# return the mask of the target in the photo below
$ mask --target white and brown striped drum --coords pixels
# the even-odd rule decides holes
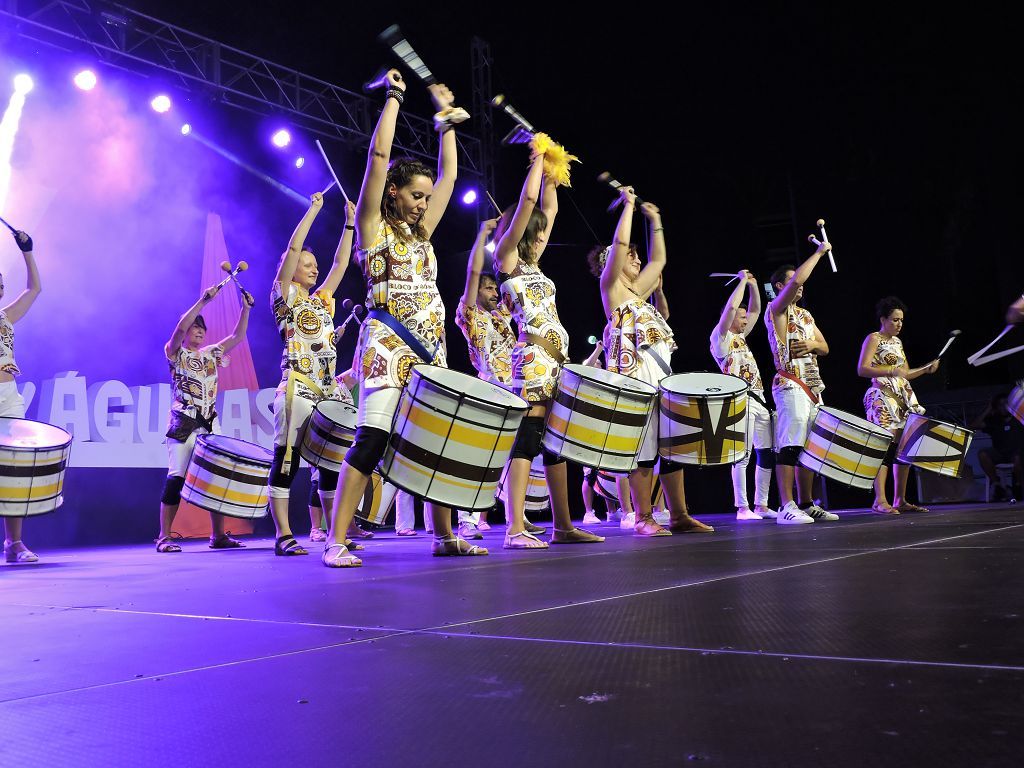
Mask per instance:
[[[354,407],[336,400],[322,400],[316,406],[309,419],[302,438],[300,450],[300,456],[310,464],[319,468],[340,472],[347,450],[353,444],[356,428],[357,412]]]
[[[268,492],[267,487],[271,469],[272,455],[270,451],[256,444],[223,435],[202,434],[197,437],[187,470],[181,498],[205,510],[237,518],[255,519],[267,516]]]
[[[748,421],[747,414],[748,386],[742,378],[726,374],[700,372],[676,374],[665,378],[660,383],[659,452],[661,457],[682,464],[704,466],[730,465],[743,460],[748,450]]]
[[[525,511],[546,511],[550,506],[549,494],[544,470],[542,454],[532,460],[529,476],[524,507]],[[510,503],[507,498],[506,491],[508,468],[507,463],[498,486],[498,493],[507,511],[510,507]]]
[[[802,466],[846,486],[870,490],[893,439],[890,432],[860,417],[825,406],[818,408],[798,460]]]
[[[637,459],[657,397],[657,389],[640,380],[590,366],[567,364],[562,367],[557,390],[546,421],[543,442],[544,448],[557,456],[571,460],[581,465],[616,472],[629,472],[637,467]]]
[[[1024,424],[1024,382],[1018,382],[1008,397],[1007,403],[1007,407],[1010,413],[1022,424]]]
[[[897,457],[898,461],[943,475],[959,477],[964,471],[966,456],[973,438],[973,431],[955,424],[915,413],[908,415],[898,446]]]
[[[397,491],[396,487],[382,478],[379,473],[373,472],[367,484],[362,498],[357,506],[356,517],[378,525],[384,524],[393,505]]]
[[[595,488],[604,499],[619,504],[620,500],[618,494],[617,475],[603,471],[599,471],[595,484]],[[652,509],[664,509],[664,494],[659,475],[655,472],[651,495]]]
[[[378,468],[384,479],[401,489],[430,502],[466,510],[489,509],[493,504],[503,468],[509,457],[520,425],[529,407],[525,400],[497,386],[473,377],[441,367],[421,364],[413,367],[409,383],[402,392],[385,453]]]
[[[0,517],[25,517],[44,514],[54,511],[63,503],[63,481],[73,437],[65,430],[49,424],[20,418],[2,417],[0,421]]]

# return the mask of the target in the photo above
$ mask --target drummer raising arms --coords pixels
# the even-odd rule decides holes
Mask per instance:
[[[672,331],[658,309],[644,300],[655,290],[668,258],[659,208],[650,203],[643,203],[641,210],[648,223],[651,246],[647,264],[642,267],[639,256],[630,241],[636,198],[631,187],[621,190],[622,211],[611,246],[599,251],[595,249],[588,258],[592,272],[599,277],[602,303],[608,321],[604,331],[604,341],[607,369],[657,387],[662,379],[671,374],[670,357],[676,346]],[[660,477],[670,511],[669,529],[655,522],[651,501],[655,466],[659,462],[658,445],[659,419],[653,408],[638,457],[638,468],[628,475],[635,516],[634,534],[642,536],[666,536],[673,532],[712,532],[713,528],[691,517],[687,511],[684,490],[682,465],[664,459],[660,460]]]
[[[168,470],[160,505],[160,531],[156,543],[156,551],[162,553],[181,552],[181,547],[171,540],[172,525],[181,500],[181,493],[193,448],[198,435],[216,433],[216,402],[218,379],[217,369],[228,364],[226,353],[245,338],[253,296],[243,291],[241,310],[232,334],[214,344],[205,345],[207,326],[200,312],[219,292],[219,286],[211,286],[181,317],[164,349],[171,373],[172,401],[166,443],[168,454]],[[239,548],[245,546],[225,531],[226,516],[210,511],[211,525],[210,548],[217,549]]]
[[[271,291],[272,310],[284,345],[281,363],[282,379],[274,399],[275,447],[269,482],[270,503],[276,531],[275,556],[307,555],[307,550],[299,545],[291,531],[289,519],[290,488],[299,467],[297,440],[320,400],[341,400],[342,396],[335,378],[336,354],[333,317],[335,306],[334,298],[350,259],[354,228],[355,207],[349,202],[346,207],[346,222],[331,268],[323,282],[315,289],[319,272],[315,255],[304,246],[306,237],[323,204],[322,193],[313,193],[309,208],[295,229],[280,263]],[[319,473],[319,492],[324,509],[330,508],[338,481],[338,472],[322,468]]]
[[[25,414],[25,403],[16,386],[15,377],[21,373],[14,359],[14,324],[25,315],[41,291],[41,284],[38,270],[34,259],[32,238],[26,232],[16,231],[14,237],[17,246],[21,251],[25,262],[27,276],[26,287],[14,301],[0,310],[0,417],[23,418]],[[6,563],[30,563],[38,561],[38,556],[26,547],[22,540],[23,517],[3,517],[5,530],[4,551]],[[3,279],[0,275],[0,301],[4,294]]]
[[[750,510],[747,499],[747,469],[749,461],[749,451],[742,461],[732,466],[731,471],[737,520],[754,520],[777,517],[775,511],[767,507],[772,470],[775,464],[771,415],[765,399],[762,381],[756,361],[747,344],[746,338],[755,327],[761,310],[760,296],[757,281],[749,271],[741,270],[737,275],[738,283],[726,303],[719,320],[710,337],[711,353],[722,372],[743,379],[748,386],[749,429],[756,454],[755,485],[755,508]],[[749,288],[748,307],[741,307],[743,293]]]
[[[818,407],[822,404],[821,393],[825,387],[820,377],[817,358],[828,354],[828,345],[809,311],[797,305],[804,292],[804,285],[822,257],[832,246],[824,243],[796,269],[791,265],[782,266],[773,273],[771,281],[777,295],[769,304],[765,319],[776,371],[772,386],[773,396],[777,408],[776,443],[778,447],[776,473],[780,502],[776,523],[781,524],[806,524],[821,520],[838,520],[838,516],[813,503],[812,492],[814,472],[797,464]],[[794,476],[796,481],[798,505],[793,496]]]
[[[343,464],[340,487],[332,513],[332,523],[322,561],[328,567],[361,566],[361,560],[350,553],[342,540],[372,472],[385,453],[393,417],[414,365],[422,362],[446,367],[444,330],[445,310],[436,283],[438,264],[430,239],[446,210],[452,194],[457,173],[457,146],[454,126],[440,118],[451,110],[455,98],[443,83],[428,87],[436,109],[435,124],[441,135],[439,143],[439,174],[415,159],[397,159],[389,164],[395,129],[406,86],[398,70],[389,70],[384,105],[373,135],[356,212],[358,262],[364,274],[373,308],[361,327],[357,350],[360,389],[356,435]],[[429,503],[425,506],[433,518],[433,555],[486,555],[488,550],[468,543],[451,532],[451,508]]]

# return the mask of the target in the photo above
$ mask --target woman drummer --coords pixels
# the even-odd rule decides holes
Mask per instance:
[[[657,286],[667,260],[667,253],[659,209],[651,203],[643,203],[641,210],[648,223],[651,246],[647,264],[642,267],[636,248],[629,245],[636,198],[631,187],[621,191],[622,212],[610,247],[592,252],[589,258],[591,270],[600,280],[602,302],[608,321],[604,333],[607,370],[635,378],[657,387],[662,379],[671,373],[670,358],[676,347],[672,331],[658,309],[644,300]],[[635,515],[634,534],[641,536],[666,536],[673,532],[710,532],[714,529],[688,515],[681,465],[662,459],[659,466],[660,476],[670,511],[669,529],[655,522],[651,501],[655,465],[658,461],[658,416],[653,409],[638,458],[638,467],[628,476]]]
[[[894,491],[893,504],[889,504],[886,497],[887,467],[884,463],[874,481],[875,497],[871,510],[884,514],[898,514],[902,512],[923,512],[927,510],[908,501],[905,496],[910,466],[894,462],[896,448],[909,413],[925,413],[918,401],[909,381],[938,370],[939,359],[917,368],[909,368],[899,335],[902,331],[906,307],[898,298],[890,296],[880,300],[875,308],[881,329],[868,335],[863,342],[857,370],[859,376],[871,379],[871,385],[864,397],[864,407],[869,421],[893,433],[894,439],[887,459],[893,468]]]
[[[15,231],[14,239],[24,258],[27,276],[26,287],[15,300],[0,310],[0,417],[23,418],[25,414],[25,403],[16,386],[15,379],[21,372],[14,359],[14,324],[25,315],[41,292],[41,284],[38,270],[34,259],[32,238],[25,232]],[[26,547],[22,540],[23,517],[3,517],[5,530],[4,551],[6,563],[30,563],[38,561],[38,556]],[[3,279],[0,275],[0,301],[5,293]]]
[[[568,335],[557,315],[554,283],[542,273],[538,263],[547,243],[557,211],[556,181],[545,172],[545,153],[536,148],[551,144],[545,135],[535,137],[531,165],[517,205],[503,212],[495,232],[495,271],[503,300],[516,322],[519,332],[518,341],[512,352],[512,379],[507,388],[527,400],[531,407],[522,423],[513,448],[509,469],[508,511],[509,522],[504,543],[506,549],[546,548],[548,544],[526,530],[524,515],[531,462],[541,451],[544,422],[554,396],[561,366],[568,360]],[[565,459],[543,451],[545,472],[554,521],[551,543],[591,543],[605,540],[573,525],[570,517]]]
[[[370,476],[385,452],[393,418],[413,365],[422,363],[446,366],[444,331],[445,310],[435,281],[438,267],[430,240],[450,201],[457,173],[457,147],[454,126],[441,118],[452,111],[454,96],[442,83],[428,87],[438,114],[434,120],[440,132],[438,174],[419,161],[399,158],[389,164],[395,129],[406,86],[398,70],[388,71],[385,103],[370,143],[369,156],[356,210],[357,258],[364,275],[373,309],[361,326],[356,356],[360,391],[356,435],[344,461],[339,490],[332,513],[332,522],[322,561],[328,567],[361,566],[361,560],[349,552],[342,538],[351,522]],[[433,555],[487,555],[487,549],[471,545],[451,533],[451,508],[427,503],[433,522]]]
[[[283,255],[272,287],[271,298],[275,320],[284,344],[281,365],[283,375],[274,400],[275,445],[269,485],[270,504],[276,530],[275,555],[286,556],[307,555],[308,551],[299,545],[292,533],[289,520],[289,502],[290,488],[299,467],[297,440],[318,402],[325,399],[342,399],[335,377],[336,352],[334,340],[334,297],[349,262],[353,238],[355,209],[352,203],[347,203],[345,228],[327,276],[317,289],[318,267],[316,257],[305,245],[305,239],[323,204],[322,193],[313,193],[309,208],[297,226]],[[324,508],[329,508],[338,480],[338,472],[321,468],[319,476],[319,490]]]

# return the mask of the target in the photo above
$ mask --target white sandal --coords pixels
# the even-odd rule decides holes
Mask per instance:
[[[25,546],[21,540],[16,541],[4,541],[4,553],[6,562],[11,563],[31,563],[38,562],[39,557]],[[15,552],[14,547],[19,544],[24,548],[19,551]]]
[[[343,544],[332,543],[326,546],[322,555],[322,562],[326,567],[337,568],[358,567],[362,565],[362,560],[349,552],[348,548]],[[335,555],[330,555],[331,550],[338,550]]]
[[[543,541],[533,534],[526,530],[515,534],[506,534],[502,548],[515,550],[544,549],[549,547],[548,543]],[[542,546],[537,547],[515,542],[514,540],[522,538],[529,539],[541,544]]]

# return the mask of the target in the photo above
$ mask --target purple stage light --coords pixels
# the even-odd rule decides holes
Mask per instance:
[[[477,200],[478,195],[476,189],[470,189],[463,194],[462,201],[464,205],[470,205],[474,204]]]
[[[192,131],[192,127],[190,123],[184,123],[181,127],[180,131],[183,136],[188,136]]]
[[[161,94],[152,99],[150,103],[152,108],[159,113],[165,113],[169,111],[171,107],[171,101],[169,97],[163,94]]]
[[[13,82],[16,94],[25,95],[32,91],[34,87],[33,79],[28,74],[22,73],[15,76]]]
[[[80,90],[87,91],[93,90],[97,84],[97,77],[93,71],[87,69],[79,72],[74,76],[73,80],[75,84]]]
[[[282,148],[286,147],[290,144],[291,138],[289,131],[285,129],[280,129],[272,135],[271,141],[275,147]]]
[[[297,169],[301,169],[304,165],[305,162],[304,157],[300,156],[296,158],[294,165]]]

